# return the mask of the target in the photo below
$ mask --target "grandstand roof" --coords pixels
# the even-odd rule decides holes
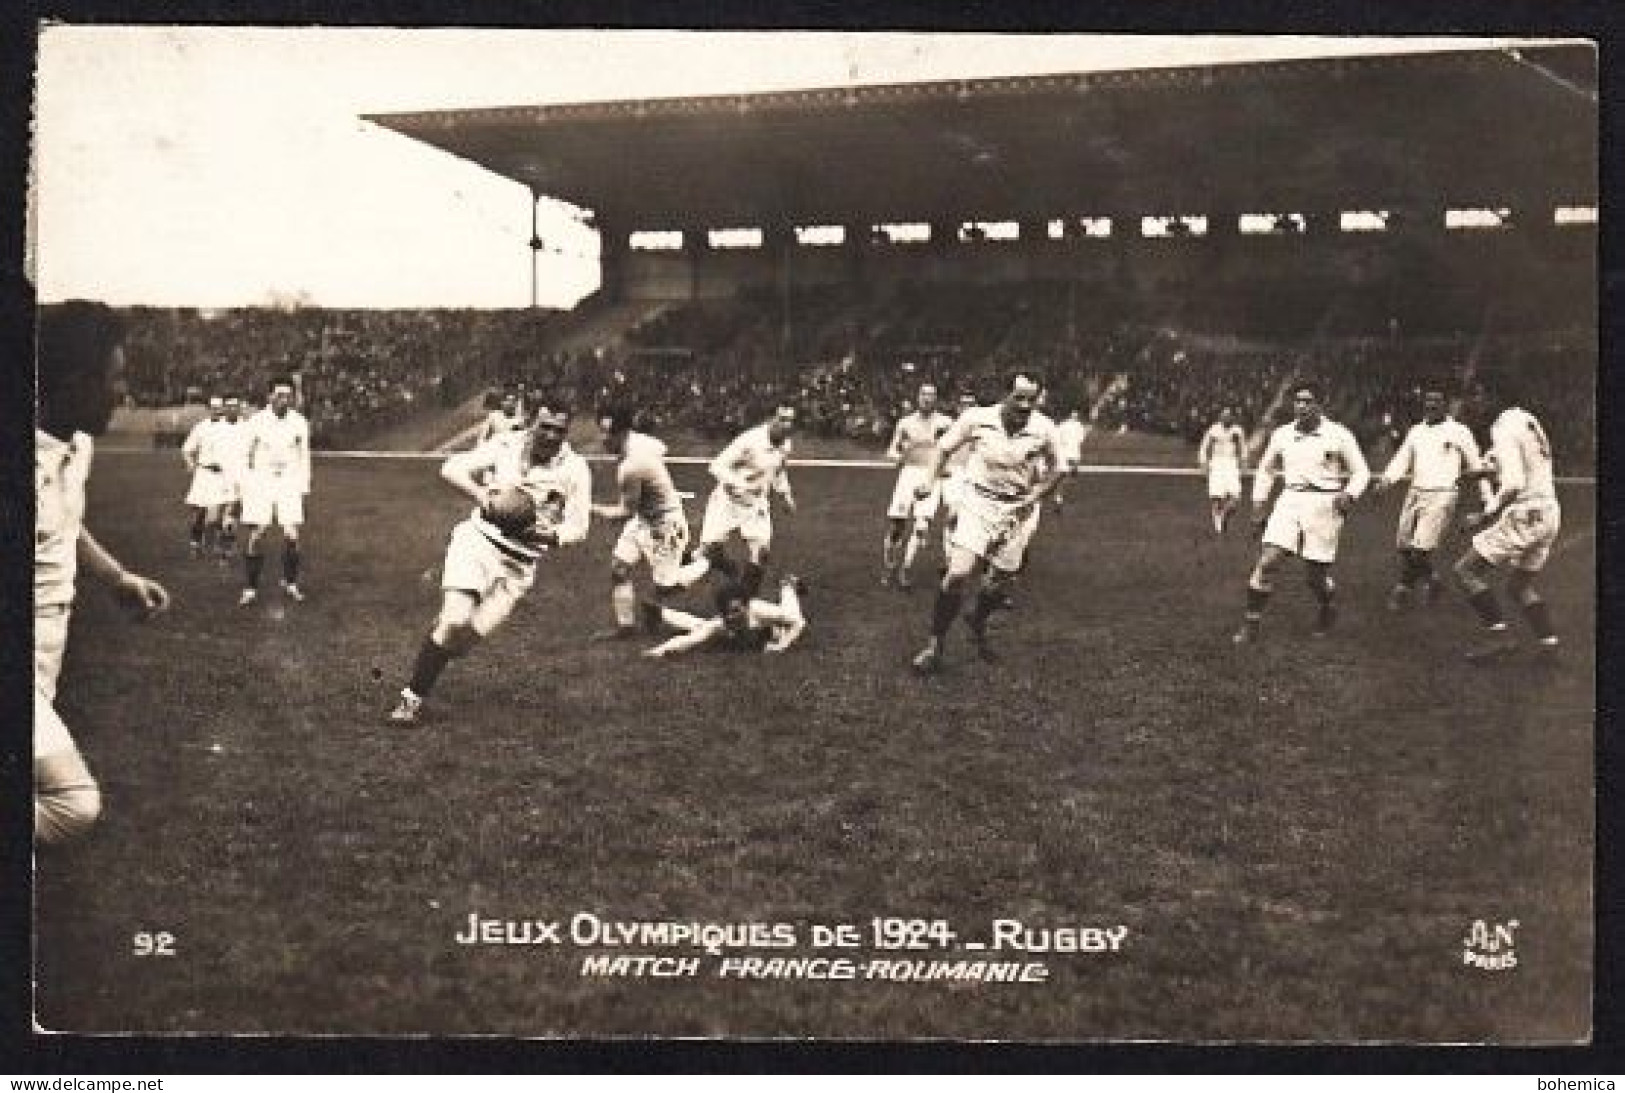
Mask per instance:
[[[1597,171],[1596,53],[1584,44],[1506,50],[1424,53],[818,89],[771,93],[370,115],[368,120],[462,157],[626,227],[658,228],[1174,212],[1259,211],[1596,201]]]

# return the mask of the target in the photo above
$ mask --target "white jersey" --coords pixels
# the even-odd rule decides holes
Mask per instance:
[[[654,526],[682,514],[682,501],[664,460],[668,447],[655,437],[630,431],[626,437],[624,450],[617,469],[617,481],[622,497],[628,500],[632,514]]]
[[[1233,463],[1239,466],[1246,448],[1245,434],[1239,425],[1233,424],[1227,427],[1216,421],[1204,435],[1199,447],[1199,461],[1204,467],[1216,463]]]
[[[293,479],[302,490],[308,492],[311,476],[310,434],[307,420],[296,410],[290,408],[280,416],[267,406],[245,420],[244,463],[248,475]]]
[[[714,458],[709,468],[710,472],[729,493],[744,499],[764,499],[770,489],[788,492],[788,483],[784,472],[791,450],[791,442],[788,437],[778,444],[773,443],[768,424],[763,424],[742,432]]]
[[[1390,482],[1410,477],[1413,489],[1426,492],[1455,491],[1464,473],[1478,470],[1481,464],[1479,447],[1470,430],[1458,421],[1447,417],[1436,423],[1419,422],[1411,427],[1381,476]]]
[[[1525,409],[1512,407],[1503,411],[1496,419],[1491,429],[1492,447],[1496,460],[1499,483],[1498,498],[1505,503],[1535,499],[1556,500],[1556,495],[1551,447],[1546,433],[1538,420]]]
[[[34,608],[63,608],[73,603],[78,545],[86,503],[86,488],[95,446],[89,434],[76,433],[66,442],[36,428],[36,531],[34,549]]]
[[[240,419],[234,422],[222,419],[214,437],[215,450],[223,470],[229,480],[235,481],[241,478],[246,466],[249,433],[246,419]]]
[[[932,457],[934,445],[953,423],[952,419],[939,412],[924,415],[917,411],[898,419],[886,457],[908,468],[921,468],[929,466]]]
[[[1056,426],[1057,442],[1060,456],[1066,466],[1074,466],[1082,460],[1082,444],[1090,429],[1079,418],[1069,417]]]
[[[1260,460],[1254,486],[1253,504],[1258,510],[1267,505],[1276,479],[1281,479],[1288,491],[1318,493],[1344,492],[1354,497],[1360,496],[1370,482],[1369,468],[1352,433],[1342,425],[1322,417],[1315,429],[1305,432],[1294,421],[1275,429]]]
[[[502,433],[469,452],[452,456],[447,463],[454,462],[490,489],[519,488],[527,492],[540,510],[550,493],[560,493],[564,499],[563,515],[554,529],[560,546],[581,542],[586,538],[590,520],[591,478],[587,462],[565,443],[551,461],[530,463],[530,430]],[[537,546],[511,537],[484,519],[477,506],[469,519],[485,537],[507,553],[532,561],[541,554]]]
[[[974,445],[963,473],[972,487],[1004,500],[1020,500],[1033,489],[1042,478],[1058,466],[1059,459],[1054,422],[1043,414],[1034,410],[1025,425],[1013,434],[1006,431],[1000,404],[966,410],[939,442],[943,450],[951,453],[957,446]]]
[[[204,418],[194,425],[183,442],[181,450],[193,466],[216,471],[224,471],[221,448],[221,441],[225,439],[224,427],[230,427],[223,418]]]

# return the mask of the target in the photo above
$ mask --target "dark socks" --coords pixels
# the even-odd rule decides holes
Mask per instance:
[[[287,584],[296,584],[298,580],[300,559],[298,544],[288,540],[284,545],[282,557],[283,579]]]
[[[439,676],[448,662],[453,658],[451,654],[431,638],[426,636],[416,656],[409,684],[409,688],[420,698],[426,698],[433,688]]]
[[[933,606],[932,633],[936,638],[941,639],[945,637],[951,628],[954,621],[958,616],[963,602],[963,592],[956,590],[940,590]]]

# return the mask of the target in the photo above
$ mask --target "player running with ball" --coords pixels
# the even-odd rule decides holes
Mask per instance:
[[[408,684],[403,688],[388,720],[401,724],[413,723],[447,663],[466,654],[503,623],[534,582],[537,559],[546,550],[583,541],[588,533],[591,493],[590,471],[584,459],[564,442],[571,419],[568,410],[542,407],[530,429],[499,434],[479,448],[447,459],[441,477],[478,504],[474,512],[453,529],[443,565],[441,607],[437,619],[419,649]]]

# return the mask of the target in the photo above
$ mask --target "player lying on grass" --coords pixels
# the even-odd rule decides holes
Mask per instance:
[[[545,550],[584,541],[588,531],[591,488],[589,466],[565,441],[570,419],[568,410],[542,407],[530,429],[502,433],[475,450],[450,457],[442,468],[442,478],[478,503],[474,512],[453,529],[443,565],[442,604],[436,622],[419,649],[409,681],[388,717],[395,723],[412,723],[448,662],[466,654],[503,623],[534,582],[537,560]]]
[[[807,625],[800,601],[805,589],[800,579],[787,575],[781,579],[779,603],[752,597],[741,582],[731,577],[716,590],[715,599],[718,616],[705,618],[647,601],[642,605],[646,626],[654,632],[664,628],[676,629],[680,632],[661,644],[644,651],[644,657],[662,658],[709,646],[740,651],[783,652],[798,640]]]

